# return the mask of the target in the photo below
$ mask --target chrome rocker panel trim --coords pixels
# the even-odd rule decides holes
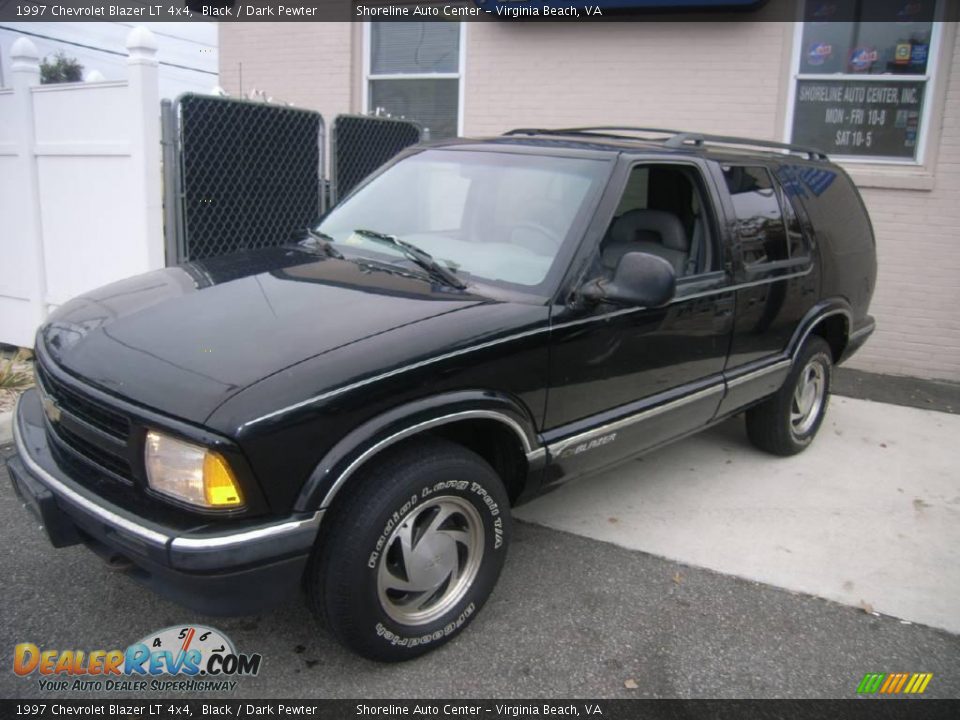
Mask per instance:
[[[705,399],[718,394],[722,394],[724,390],[724,384],[720,382],[712,386],[671,401],[667,402],[600,426],[563,439],[549,445],[547,449],[552,457],[558,456],[568,447],[588,440],[596,436],[607,434],[652,418],[679,408],[690,403]]]
[[[727,389],[731,389],[761,378],[769,374],[774,373],[789,368],[793,361],[790,359],[783,359],[771,363],[759,368],[727,379],[726,382]]]

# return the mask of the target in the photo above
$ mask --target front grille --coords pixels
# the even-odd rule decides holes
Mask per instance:
[[[69,386],[37,361],[37,379],[40,392],[49,399],[59,412],[52,417],[48,413],[46,419],[47,430],[60,461],[67,465],[77,480],[88,485],[110,480],[129,485],[133,483],[134,476],[129,457],[130,420],[123,414],[99,401],[88,397],[81,388]]]
[[[88,399],[56,379],[38,362],[36,366],[38,378],[43,389],[61,408],[77,418],[111,435],[119,440],[126,442],[129,433],[130,425],[129,420],[121,414],[95,401]]]
[[[125,490],[132,485],[131,481],[106,469],[95,462],[68,443],[60,430],[53,431],[48,421],[47,426],[48,437],[51,439],[50,448],[59,466],[71,479],[88,488],[93,489],[99,492],[106,488],[121,489]]]
[[[54,427],[54,431],[67,447],[75,452],[83,460],[89,461],[121,480],[128,483],[132,481],[132,475],[130,465],[126,459],[113,454],[86,440],[70,430],[61,422]]]

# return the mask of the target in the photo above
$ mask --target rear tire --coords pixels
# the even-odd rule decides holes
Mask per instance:
[[[388,451],[366,466],[345,497],[328,512],[325,522],[330,522],[305,578],[310,606],[338,641],[367,658],[384,661],[408,660],[442,645],[461,632],[477,614],[494,587],[504,563],[511,534],[509,499],[498,474],[479,456],[458,444],[439,439],[422,439]]]
[[[818,336],[810,336],[798,355],[791,371],[780,390],[768,399],[748,410],[746,414],[746,426],[749,439],[759,449],[781,456],[795,455],[808,447],[820,428],[828,406],[833,362],[831,350],[826,341]]]

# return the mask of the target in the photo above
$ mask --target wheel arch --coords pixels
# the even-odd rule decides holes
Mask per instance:
[[[838,363],[842,358],[850,337],[853,315],[850,305],[845,299],[836,298],[819,303],[811,309],[800,323],[791,340],[788,350],[789,357],[794,360],[810,334],[822,337],[830,346],[834,363]]]
[[[358,471],[382,452],[401,443],[431,433],[454,441],[472,450],[489,462],[502,477],[512,500],[524,492],[530,471],[539,468],[545,459],[545,450],[540,444],[531,413],[519,400],[507,395],[485,391],[462,391],[423,399],[393,409],[367,421],[350,432],[325,454],[313,471],[299,494],[295,507],[299,511],[326,510]]]

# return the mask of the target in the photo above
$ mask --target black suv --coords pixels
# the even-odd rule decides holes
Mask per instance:
[[[875,327],[867,312],[876,279],[875,240],[863,202],[847,174],[816,150],[760,141],[638,128],[578,128],[559,130],[524,129],[484,140],[460,140],[413,148],[379,171],[292,244],[190,263],[118,282],[73,300],[55,311],[36,337],[37,389],[23,394],[16,413],[10,474],[23,501],[39,518],[56,548],[83,542],[113,565],[193,609],[211,613],[251,613],[304,587],[311,605],[337,638],[360,654],[383,660],[407,659],[448,641],[473,619],[494,587],[511,539],[510,507],[551,486],[618,463],[745,411],[747,434],[756,445],[777,455],[797,454],[812,441],[824,418],[833,367],[859,349]]]

